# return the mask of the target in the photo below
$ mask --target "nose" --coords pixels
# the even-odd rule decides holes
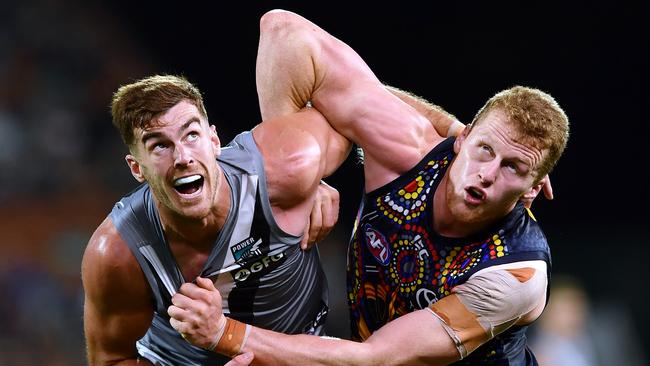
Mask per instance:
[[[191,165],[194,161],[191,154],[191,150],[187,149],[180,144],[175,147],[174,154],[174,164],[176,167],[183,166]]]
[[[494,183],[498,172],[499,165],[495,158],[494,160],[485,163],[480,167],[478,175],[480,182],[482,186],[487,187]]]

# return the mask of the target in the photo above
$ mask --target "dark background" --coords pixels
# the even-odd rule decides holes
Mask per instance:
[[[352,46],[362,56],[382,81],[423,96],[468,123],[490,95],[516,84],[536,87],[554,95],[571,120],[571,136],[566,152],[551,175],[556,200],[537,199],[533,208],[552,246],[554,276],[571,276],[584,286],[594,306],[612,306],[629,320],[632,340],[640,348],[650,348],[650,318],[646,303],[650,268],[644,236],[647,223],[647,116],[650,51],[647,10],[641,3],[577,2],[559,5],[546,2],[426,4],[404,2],[387,5],[346,2],[261,2],[238,5],[227,4],[115,1],[101,5],[77,1],[37,1],[6,5],[0,15],[0,180],[0,228],[3,240],[0,269],[1,315],[8,329],[0,338],[0,358],[18,364],[34,364],[37,356],[20,351],[17,340],[25,340],[48,356],[41,364],[82,364],[80,260],[86,241],[117,199],[135,185],[122,159],[125,151],[109,120],[110,95],[119,85],[156,73],[183,74],[203,91],[210,120],[216,125],[223,143],[260,121],[254,75],[260,16],[269,9],[280,8],[296,11]],[[362,187],[361,167],[350,158],[338,173],[326,180],[342,193],[340,225],[322,248],[324,260],[333,268],[329,275],[335,315],[329,325],[333,335],[347,335],[342,277],[345,247]],[[66,337],[56,336],[63,328]]]

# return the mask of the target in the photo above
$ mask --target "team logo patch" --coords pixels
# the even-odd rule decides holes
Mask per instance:
[[[416,294],[416,301],[418,309],[423,309],[438,301],[438,298],[435,292],[429,289],[425,288],[419,288]]]
[[[246,239],[235,245],[230,248],[233,256],[236,262],[240,263],[245,261],[250,258],[257,256],[262,256],[262,251],[260,247],[262,243],[262,239],[255,240],[252,236]]]
[[[262,276],[268,273],[277,267],[286,257],[283,251],[275,255],[269,256],[264,257],[257,261],[248,263],[246,266],[237,271],[234,275],[234,280],[237,282],[242,282],[251,279],[257,279]]]
[[[386,265],[390,262],[391,254],[388,242],[382,234],[373,228],[368,224],[363,225],[363,226],[367,247],[378,262],[383,265]]]

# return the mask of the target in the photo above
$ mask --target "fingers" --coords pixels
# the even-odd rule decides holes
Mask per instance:
[[[253,353],[249,352],[245,352],[233,358],[232,360],[225,364],[225,366],[245,366],[250,365],[254,357]]]
[[[173,328],[183,335],[183,334],[187,333],[190,329],[190,327],[189,323],[179,320],[173,317],[170,319],[170,323]],[[169,308],[168,311],[169,313]]]
[[[214,283],[210,279],[199,277],[197,277],[196,284],[192,283],[184,283],[180,288],[178,292],[172,296],[172,305],[180,309],[196,311],[203,311],[207,308],[216,307],[221,307],[221,296],[218,290],[214,287]],[[177,316],[183,316],[183,313],[178,313]]]
[[[184,283],[179,290],[172,298],[172,305],[168,307],[167,311],[170,317],[170,325],[180,333],[189,342],[197,346],[205,348],[210,347],[220,335],[223,330],[223,326],[226,320],[223,314],[220,294],[210,279],[198,277],[195,283]]]
[[[321,205],[322,219],[322,228],[319,232],[319,236],[317,238],[318,241],[324,239],[327,234],[332,230],[338,220],[339,212],[339,207],[340,199],[339,192],[332,187],[324,183],[322,183],[327,189],[329,194],[327,202],[324,199]]]
[[[186,321],[188,318],[188,312],[183,307],[175,306],[177,305],[172,305],[170,306],[169,306],[167,311],[169,316],[180,321]]]
[[[323,222],[322,211],[322,197],[318,196],[316,200],[312,209],[309,220],[309,230],[307,242],[307,246],[302,248],[307,249],[311,247],[318,239],[320,230],[321,230]]]
[[[202,288],[209,291],[216,291],[213,281],[207,278],[199,277],[197,277],[195,281],[198,287]]]
[[[301,249],[305,250],[310,248],[309,243],[309,232],[311,225],[311,221],[308,217],[308,221],[304,231],[303,234],[300,244]]]
[[[301,248],[306,249],[312,246],[312,244],[325,238],[333,228],[338,220],[340,197],[339,193],[336,189],[321,181],[318,188],[310,216],[309,221],[308,237],[303,239],[301,243]]]

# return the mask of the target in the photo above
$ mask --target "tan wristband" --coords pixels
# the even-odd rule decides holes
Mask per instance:
[[[212,351],[231,357],[238,355],[242,349],[250,332],[251,326],[233,319],[226,317],[226,322],[224,330],[219,340],[211,349]]]

